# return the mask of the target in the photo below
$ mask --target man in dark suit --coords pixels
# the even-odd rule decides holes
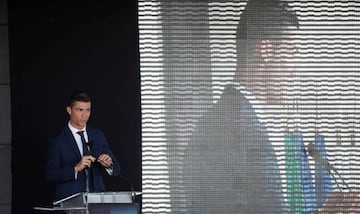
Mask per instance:
[[[69,122],[59,135],[49,141],[48,158],[46,168],[46,176],[49,181],[56,184],[55,200],[59,200],[76,193],[89,191],[96,192],[100,192],[105,190],[102,174],[103,171],[110,175],[118,175],[120,171],[120,167],[118,162],[112,152],[102,131],[87,125],[91,111],[91,102],[89,96],[83,92],[75,92],[70,97],[68,105],[66,109],[69,115]]]
[[[268,132],[264,123],[261,121],[253,105],[282,103],[282,94],[292,79],[291,68],[286,62],[293,49],[289,36],[292,29],[297,29],[297,22],[295,14],[288,10],[286,2],[274,0],[249,0],[239,22],[237,36],[237,69],[233,83],[226,86],[219,100],[200,119],[194,131],[184,155],[183,175],[187,206],[187,213],[278,213],[286,213],[286,204],[283,196],[280,172],[274,148],[269,139]]]

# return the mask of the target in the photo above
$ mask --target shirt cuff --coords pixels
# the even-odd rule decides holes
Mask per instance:
[[[106,168],[106,170],[109,175],[113,175],[113,167],[111,166],[112,167]]]

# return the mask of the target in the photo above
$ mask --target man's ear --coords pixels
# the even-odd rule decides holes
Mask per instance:
[[[68,113],[69,114],[71,114],[71,108],[72,107],[68,106],[67,105],[66,110]]]

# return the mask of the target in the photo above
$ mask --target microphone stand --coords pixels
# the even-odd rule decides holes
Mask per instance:
[[[133,193],[135,190],[132,184],[127,177],[121,174],[118,175],[122,178],[122,181],[123,179],[128,186],[129,186],[132,193],[131,196],[132,194],[132,200],[134,203],[136,199],[135,196],[136,196],[135,193]]]
[[[313,143],[311,142],[310,142],[307,147],[308,152],[311,157],[316,161],[320,162],[321,167],[322,167],[328,171],[335,183],[343,198],[345,198],[345,196],[343,190],[346,189],[348,190],[349,189],[348,185],[337,170],[326,160],[321,156],[318,151],[315,150],[315,147]],[[339,183],[335,177],[334,174],[335,173],[341,181],[341,182],[345,187],[341,188]],[[332,173],[333,170],[334,173]]]
[[[88,191],[90,192],[94,192],[94,186],[93,175],[93,171],[92,166],[91,166],[87,168],[88,172],[89,180],[89,187]],[[92,155],[92,142],[90,141],[86,143],[86,155]]]

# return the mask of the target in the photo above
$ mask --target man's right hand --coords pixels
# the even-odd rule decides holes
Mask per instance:
[[[87,167],[91,167],[91,165],[96,159],[96,158],[90,155],[87,155],[83,156],[81,160],[76,164],[74,168],[76,172],[79,172],[83,170]]]

